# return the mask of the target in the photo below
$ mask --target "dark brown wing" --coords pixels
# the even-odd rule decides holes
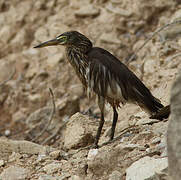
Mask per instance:
[[[155,119],[160,119],[161,120],[169,117],[170,113],[170,105],[168,105],[160,109],[157,113],[153,114],[150,118]]]
[[[161,108],[164,106],[154,97],[146,86],[138,79],[136,75],[127,68],[127,66],[120,62],[117,58],[107,51],[101,48],[95,47],[87,53],[90,66],[90,76],[89,78],[92,85],[93,90],[98,94],[104,97],[106,97],[108,91],[107,87],[112,84],[114,86],[110,86],[112,87],[115,86],[113,82],[116,82],[119,86],[120,87],[123,98],[127,101],[136,102],[144,106],[151,112],[156,112]]]

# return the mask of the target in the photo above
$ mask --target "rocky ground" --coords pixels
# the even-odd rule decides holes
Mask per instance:
[[[109,145],[102,144],[107,141],[112,117],[112,111],[110,107],[106,106],[106,121],[100,143],[101,147],[97,149],[80,149],[92,144],[97,128],[100,114],[94,97],[88,100],[82,87],[72,68],[66,60],[63,47],[53,47],[41,49],[33,49],[34,46],[43,41],[51,39],[67,30],[76,30],[81,32],[91,39],[94,45],[102,47],[111,52],[130,67],[164,105],[169,104],[171,86],[175,79],[179,68],[181,67],[180,54],[181,39],[179,37],[181,29],[179,24],[171,26],[157,35],[139,52],[136,60],[128,62],[128,57],[139,48],[152,33],[161,26],[181,17],[181,6],[179,0],[154,0],[150,1],[144,0],[109,0],[86,1],[74,0],[33,0],[29,1],[21,0],[0,0],[0,75],[0,126],[0,179],[5,180],[35,179],[42,180],[145,180],[168,179],[168,166],[167,159],[166,136],[168,121],[158,122],[151,125],[143,125],[144,123],[152,121],[140,108],[134,105],[125,105],[119,109],[119,117],[115,135],[117,139]],[[124,129],[133,125],[137,126],[125,132]],[[54,100],[50,93],[49,88],[53,90]],[[54,114],[53,102],[55,102],[56,111]]]

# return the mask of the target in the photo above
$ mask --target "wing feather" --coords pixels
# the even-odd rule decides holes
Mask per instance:
[[[96,93],[104,97],[106,97],[108,92],[108,87],[109,85],[113,92],[116,91],[116,82],[119,87],[120,87],[123,98],[127,101],[136,102],[144,105],[151,111],[156,111],[160,108],[163,107],[157,99],[153,96],[149,90],[137,77],[134,73],[127,68],[127,66],[120,62],[117,58],[107,51],[101,48],[95,47],[90,51],[88,53],[88,58],[90,66],[90,80],[92,80],[93,78],[94,83],[93,87],[91,87]]]

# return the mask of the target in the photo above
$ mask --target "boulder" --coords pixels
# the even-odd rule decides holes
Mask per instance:
[[[72,116],[67,124],[64,139],[64,147],[67,149],[75,149],[86,146],[87,145],[91,143],[93,143],[94,139],[92,134],[90,126],[88,125],[89,119],[89,117],[87,116],[85,116],[79,113],[77,113]]]
[[[18,166],[11,166],[7,168],[3,170],[3,171],[0,175],[0,179],[9,180],[22,180],[27,178],[28,176],[29,170],[26,169]]]
[[[173,180],[180,180],[181,174],[181,104],[181,70],[178,77],[174,83],[173,86],[171,93],[171,110],[170,121],[168,127],[168,133],[167,140],[168,152],[169,172],[169,173]]]
[[[168,166],[167,158],[163,158],[155,159],[156,158],[145,156],[147,157],[142,158],[135,162],[128,168],[127,167],[126,174],[126,180],[155,180],[157,175],[155,174],[159,173],[167,168]]]

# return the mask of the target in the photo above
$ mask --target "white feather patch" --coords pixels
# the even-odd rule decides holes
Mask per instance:
[[[121,89],[119,85],[116,81],[112,81],[112,83],[114,83],[115,90],[114,91],[116,92],[113,92],[109,84],[108,85],[107,92],[107,96],[110,98],[123,102],[125,102],[125,98],[124,100]]]

